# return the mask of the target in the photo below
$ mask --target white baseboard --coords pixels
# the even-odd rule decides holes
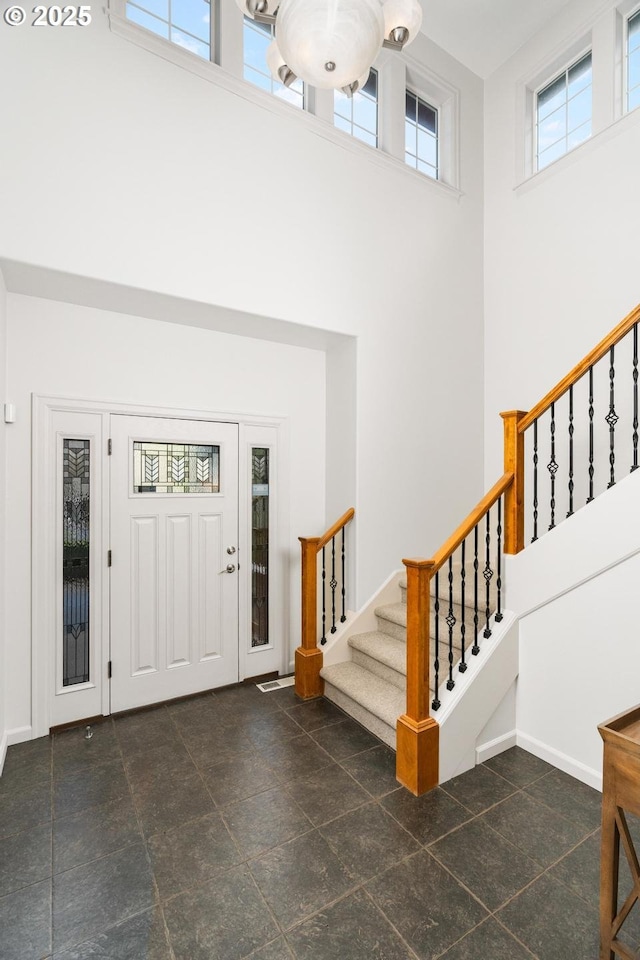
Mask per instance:
[[[517,732],[515,729],[499,737],[489,741],[476,748],[476,764],[480,764],[496,756],[517,744]]]
[[[4,731],[0,739],[0,775],[1,777],[6,757],[7,748],[12,745],[17,744],[32,739],[32,728],[31,725]]]
[[[602,773],[589,767],[577,760],[517,730],[517,745],[543,760],[552,764],[564,772],[601,792],[602,788]]]

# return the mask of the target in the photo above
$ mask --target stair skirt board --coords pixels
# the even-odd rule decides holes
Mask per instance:
[[[325,697],[343,710],[350,716],[385,743],[395,752],[396,748],[396,731],[383,721],[355,702],[347,695],[343,693],[325,680]]]

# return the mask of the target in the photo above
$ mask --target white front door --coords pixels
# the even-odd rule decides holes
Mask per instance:
[[[118,415],[111,415],[112,454],[110,458],[111,506],[111,711],[116,712],[237,682],[238,676],[238,424]]]

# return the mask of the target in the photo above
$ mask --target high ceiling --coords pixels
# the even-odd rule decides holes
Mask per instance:
[[[478,75],[484,78],[489,76],[550,19],[567,4],[570,0],[422,0],[424,12],[422,31],[427,36]]]

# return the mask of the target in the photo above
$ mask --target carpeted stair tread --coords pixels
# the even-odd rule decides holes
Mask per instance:
[[[321,671],[321,675],[325,681],[346,695],[356,703],[394,729],[399,716],[405,713],[406,705],[406,693],[378,677],[352,661],[347,661],[325,667]]]
[[[350,647],[363,653],[406,677],[406,643],[395,639],[381,632],[369,632],[355,635],[349,638],[348,643]]]
[[[374,613],[376,617],[383,619],[395,624],[406,628],[407,618],[407,609],[406,604],[399,602],[383,605],[375,608]]]
[[[441,607],[449,602],[448,568],[446,564],[439,572],[438,585],[438,595]],[[466,569],[465,592],[465,607],[473,606],[474,592],[474,569],[467,564]],[[481,563],[478,574],[478,600],[479,608],[486,609],[486,583],[482,571],[485,563]],[[454,566],[454,578],[452,595],[454,604],[462,605],[462,583],[459,573],[459,566],[457,572]],[[492,566],[493,576],[490,582],[490,612],[492,615],[496,607],[496,578],[497,574],[496,567]],[[406,605],[406,579],[399,581],[402,603]],[[435,578],[431,580],[430,596],[433,604],[435,597]]]

